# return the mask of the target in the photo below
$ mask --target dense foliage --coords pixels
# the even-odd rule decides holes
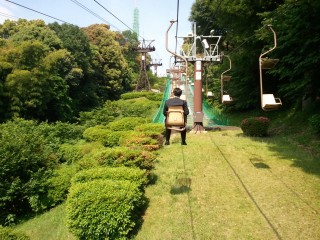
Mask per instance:
[[[6,20],[0,27],[0,122],[16,117],[21,117],[27,119],[32,119],[54,121],[74,121],[81,111],[88,111],[95,107],[100,107],[107,100],[114,100],[119,98],[121,93],[131,90],[134,83],[134,71],[129,67],[136,67],[139,63],[139,59],[134,58],[139,54],[133,51],[133,46],[139,44],[135,36],[128,36],[128,42],[124,41],[125,37],[120,33],[115,33],[109,30],[109,25],[93,25],[83,29],[73,25],[65,24],[60,25],[56,23],[46,25],[42,20],[35,20],[29,21],[20,19],[16,21]],[[126,58],[124,54],[131,56]]]
[[[273,93],[282,99],[285,107],[299,106],[299,110],[307,104],[319,104],[320,86],[318,81],[320,74],[318,64],[320,60],[319,50],[320,38],[319,19],[320,1],[301,0],[245,1],[241,0],[227,1],[197,0],[193,5],[190,20],[197,22],[197,35],[209,35],[210,30],[214,29],[216,34],[222,34],[222,43],[220,47],[224,54],[228,54],[232,60],[231,81],[225,86],[225,90],[235,99],[234,104],[227,108],[242,110],[260,107],[259,72],[258,58],[260,54],[270,48],[273,44],[272,32],[265,27],[268,24],[272,24],[274,29],[277,34],[278,46],[268,57],[280,58],[280,62],[274,69],[264,72],[264,93]],[[228,60],[222,66],[209,65],[205,72],[209,87],[219,94],[220,79],[220,73],[228,68]]]
[[[24,234],[20,232],[18,232],[10,228],[6,227],[1,227],[0,225],[0,239],[3,240],[27,240],[31,239]]]

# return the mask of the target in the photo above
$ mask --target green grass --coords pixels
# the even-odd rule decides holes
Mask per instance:
[[[75,240],[76,238],[72,236],[72,235],[68,230],[66,225],[66,221],[65,204],[63,204],[42,215],[36,217],[28,221],[17,226],[17,230],[25,233],[29,236],[31,240]]]
[[[187,138],[188,146],[181,146],[179,135],[173,135],[172,144],[160,149],[154,172],[157,177],[157,181],[146,189],[146,195],[149,200],[149,205],[143,217],[143,224],[134,239],[138,240],[153,239],[255,239],[320,239],[320,164],[319,157],[283,135],[277,135],[267,138],[251,138],[243,136],[241,130],[232,130],[194,134],[188,133]],[[65,205],[61,205],[49,212],[18,226],[17,229],[27,233],[32,239],[74,239],[66,227]]]
[[[320,174],[319,163],[311,156],[298,149],[294,148],[280,138],[245,138],[240,131],[222,131],[218,132],[196,135],[188,134],[188,146],[182,147],[178,143],[167,146],[160,151],[160,156],[155,172],[158,177],[156,184],[147,188],[146,195],[151,201],[144,217],[144,222],[141,229],[135,239],[301,239],[320,239],[320,221],[319,217],[320,209]],[[176,193],[171,190],[181,183],[181,179],[191,179],[190,189]],[[312,168],[315,172],[309,172]]]

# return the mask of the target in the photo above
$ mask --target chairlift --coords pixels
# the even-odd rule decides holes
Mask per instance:
[[[232,63],[230,57],[227,55],[223,55],[228,58],[229,62],[229,69],[228,69],[222,73],[220,77],[221,85],[221,100],[222,104],[230,104],[233,100],[231,96],[227,94],[225,94],[224,89],[224,81],[230,81],[230,80],[232,76],[227,75],[223,75],[232,69]]]
[[[213,92],[212,91],[208,91],[207,93],[207,97],[213,97]]]
[[[222,103],[225,104],[229,104],[234,100],[229,96],[231,95],[225,94],[223,95],[222,96]]]
[[[268,25],[269,29],[273,32],[274,40],[274,44],[273,48],[270,49],[259,56],[259,61],[260,81],[260,88],[261,106],[262,110],[268,111],[271,110],[275,110],[279,108],[282,104],[281,99],[279,98],[275,98],[273,94],[266,94],[263,92],[263,88],[262,69],[272,69],[279,61],[279,59],[273,59],[265,57],[264,56],[272,51],[277,47],[276,34],[271,25]]]

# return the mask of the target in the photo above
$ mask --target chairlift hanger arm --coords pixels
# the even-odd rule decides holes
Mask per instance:
[[[178,21],[175,20],[171,20],[170,23],[169,27],[166,32],[166,39],[165,39],[166,50],[173,55],[181,59],[185,62],[186,68],[186,74],[188,77],[188,63],[186,59],[187,58],[185,58],[182,56],[176,53],[175,53],[168,48],[168,33],[174,23]]]
[[[227,55],[223,55],[228,58],[229,62],[229,69],[228,69],[221,74],[222,77],[225,73],[226,73],[231,70],[232,66],[232,63],[230,57]]]
[[[276,34],[272,27],[272,25],[267,25],[272,32],[274,37],[274,46],[272,48],[265,52],[260,55],[260,59],[267,54],[274,50],[277,46],[277,41]]]

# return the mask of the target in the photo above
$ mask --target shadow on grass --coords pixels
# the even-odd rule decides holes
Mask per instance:
[[[250,158],[250,162],[254,165],[253,166],[259,169],[270,169],[270,166],[263,162],[263,159],[259,158]]]
[[[301,168],[306,173],[315,175],[320,177],[320,155],[318,151],[311,151],[304,145],[299,144],[295,142],[288,140],[289,138],[285,136],[271,136],[267,137],[248,137],[254,141],[264,142],[268,143],[268,147],[270,151],[274,153],[278,157],[279,161],[283,159],[292,161],[292,167]],[[257,159],[250,159],[253,165],[258,168],[268,168],[270,167],[261,162],[263,161],[257,161]]]
[[[173,186],[172,186],[170,190],[170,194],[174,195],[186,193],[190,191],[191,190],[190,185],[191,187],[191,178],[177,178]]]

